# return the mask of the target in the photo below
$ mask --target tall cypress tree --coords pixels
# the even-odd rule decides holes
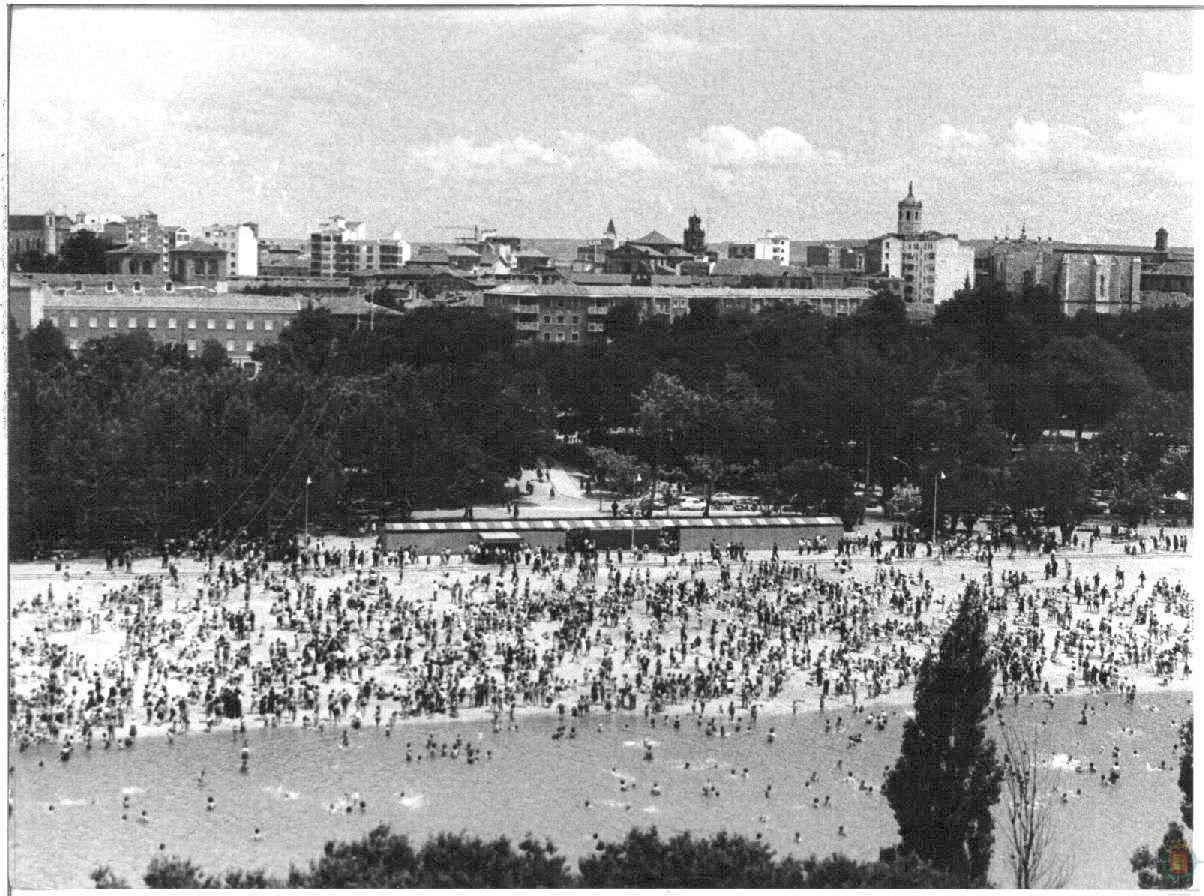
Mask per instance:
[[[999,799],[1002,771],[996,758],[995,743],[986,738],[984,722],[992,690],[994,668],[988,655],[986,614],[976,585],[968,585],[956,618],[943,637],[936,655],[929,653],[921,664],[915,690],[915,717],[905,722],[901,756],[885,781],[884,792],[894,812],[901,832],[901,853],[913,853],[938,868],[964,877],[969,883],[985,883],[994,839],[991,807]]]

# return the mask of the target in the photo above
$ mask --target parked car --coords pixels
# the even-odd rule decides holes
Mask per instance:
[[[687,512],[701,512],[706,510],[707,506],[705,499],[697,496],[685,496],[675,509]]]

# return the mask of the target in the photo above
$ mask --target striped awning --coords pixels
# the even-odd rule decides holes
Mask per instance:
[[[705,518],[701,517],[637,519],[625,518],[583,518],[422,521],[389,522],[384,525],[384,531],[394,533],[468,532],[497,532],[518,533],[540,531],[568,531],[572,530],[605,531],[654,530],[667,528],[698,529],[829,527],[842,525],[836,517],[772,516],[758,516],[746,517],[720,516]]]

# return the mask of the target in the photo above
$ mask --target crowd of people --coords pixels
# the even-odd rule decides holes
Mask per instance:
[[[155,561],[118,556],[93,573],[58,561],[54,573],[24,579],[12,605],[10,735],[22,749],[39,742],[119,749],[134,745],[139,726],[174,734],[223,724],[351,726],[474,711],[495,721],[533,707],[563,715],[640,710],[651,719],[671,707],[689,707],[722,735],[735,718],[766,709],[858,707],[908,688],[924,653],[936,645],[968,583],[988,597],[1000,693],[1053,695],[1103,689],[1120,693],[1189,676],[1191,596],[1179,581],[1145,576],[1147,552],[1186,551],[1186,538],[1159,531],[1133,537],[1134,552],[1097,552],[1094,537],[1042,554],[1043,578],[1032,563],[1004,566],[1002,548],[975,536],[938,545],[936,561],[912,562],[914,534],[898,530],[831,547],[813,544],[755,555],[736,545],[646,562],[644,552],[509,550],[487,566],[384,550],[378,545],[320,539],[284,553],[260,543],[177,545]],[[1100,576],[1103,562],[1117,566],[1113,576]]]

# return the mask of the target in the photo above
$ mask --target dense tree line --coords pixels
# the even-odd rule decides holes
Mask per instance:
[[[924,531],[932,516],[933,483],[939,472],[939,527],[969,525],[987,513],[1015,512],[1018,522],[1070,529],[1089,510],[1092,489],[1101,490],[1121,521],[1134,522],[1155,512],[1164,494],[1191,490],[1191,311],[1175,308],[1065,319],[1050,296],[1036,289],[1016,298],[983,289],[941,305],[930,325],[908,323],[901,304],[880,296],[849,317],[833,318],[789,307],[726,314],[704,300],[670,325],[662,316],[641,321],[631,305],[611,309],[605,343],[576,346],[516,342],[510,319],[482,308],[427,308],[352,328],[320,310],[306,310],[271,344],[256,349],[263,370],[253,379],[229,366],[219,345],[208,345],[197,360],[129,334],[91,343],[72,359],[48,322],[10,343],[10,534],[18,556],[36,544],[125,536],[146,542],[206,530],[266,532],[299,527],[306,476],[312,477],[311,504],[328,522],[346,523],[363,508],[458,507],[503,497],[503,483],[522,466],[556,454],[583,463],[633,493],[665,479],[757,494],[773,502],[856,519],[865,502],[852,498],[855,481],[910,485],[907,513]],[[1059,428],[1069,436],[1053,445],[1042,433]]]
[[[356,842],[328,842],[321,857],[304,869],[294,867],[285,877],[275,878],[262,871],[231,870],[210,875],[188,860],[173,856],[153,859],[142,880],[150,888],[516,888],[787,888],[944,888],[982,885],[887,849],[878,861],[858,862],[838,854],[824,859],[778,859],[765,843],[725,833],[697,839],[686,832],[663,841],[656,829],[632,829],[620,843],[597,842],[594,853],[579,860],[575,873],[550,841],[540,842],[529,836],[515,847],[505,837],[489,841],[461,834],[438,834],[416,848],[406,835],[394,834],[383,824]],[[98,888],[123,888],[128,885],[103,866],[91,874]]]

